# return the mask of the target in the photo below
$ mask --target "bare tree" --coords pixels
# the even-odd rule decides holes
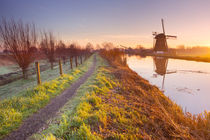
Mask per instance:
[[[34,55],[34,51],[31,51],[31,48],[36,46],[37,42],[37,36],[35,26],[34,24],[25,24],[20,20],[18,21],[2,19],[2,20],[0,23],[0,36],[4,44],[3,47],[9,51],[16,62],[22,70],[23,76],[26,80],[27,76],[27,70],[29,66],[34,60],[35,59]]]
[[[103,49],[110,50],[115,48],[114,44],[110,42],[104,42],[102,45]]]
[[[66,57],[68,54],[66,46],[63,42],[63,41],[60,40],[58,44],[56,46],[56,53],[60,59],[63,59],[63,62],[65,65]]]
[[[51,64],[51,68],[52,70],[54,66],[53,64],[55,61],[55,52],[56,48],[55,43],[55,39],[52,33],[50,32],[46,33],[48,32],[43,32],[42,35],[42,39],[40,44],[41,48],[41,49],[47,57],[48,60]]]
[[[78,62],[79,48],[78,50],[79,46],[79,45],[75,43],[74,43],[70,44],[70,46],[68,48],[68,52],[71,58],[74,57],[75,58],[75,62],[76,68],[78,66]]]
[[[87,43],[85,47],[85,49],[83,49],[82,54],[85,58],[86,60],[87,58],[91,53],[94,49],[94,47],[91,43]]]

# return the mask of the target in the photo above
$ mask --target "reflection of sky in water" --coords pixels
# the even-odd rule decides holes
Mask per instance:
[[[209,63],[190,61],[171,59],[168,60],[167,70],[167,74],[165,75],[164,92],[166,96],[168,96],[174,101],[178,104],[182,106],[183,109],[192,113],[195,114],[203,112],[205,110],[210,111],[210,75],[210,63]],[[127,59],[129,67],[135,71],[141,76],[150,81],[150,83],[162,88],[162,84],[163,76],[156,74],[154,70],[155,70],[155,66],[154,66],[152,57],[141,58],[133,56]]]

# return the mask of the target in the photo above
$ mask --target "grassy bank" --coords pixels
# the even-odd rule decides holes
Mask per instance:
[[[36,135],[32,138],[49,140],[54,139],[85,139],[90,140],[97,139],[175,139],[210,139],[210,113],[204,113],[203,115],[193,116],[189,114],[184,114],[181,108],[164,95],[156,86],[153,86],[147,81],[142,78],[136,73],[129,69],[129,67],[125,64],[124,60],[117,56],[112,57],[118,53],[106,52],[106,51],[101,54],[109,62],[109,66],[106,61],[98,57],[99,61],[95,74],[89,78],[85,84],[81,86],[74,98],[74,100],[69,101],[61,111],[59,117],[52,121],[47,129],[39,134]]]
[[[144,116],[144,121],[139,123],[138,118],[136,122],[133,118],[133,125],[131,125],[136,127],[134,128],[139,128],[140,133],[143,138],[162,139],[210,139],[210,113],[205,112],[197,116],[193,116],[188,113],[183,113],[181,107],[177,105],[173,102],[160,91],[157,87],[152,85],[146,80],[141,77],[136,73],[131,70],[127,65],[123,65],[123,61],[120,59],[113,59],[112,55],[115,55],[108,51],[104,51],[102,54],[110,63],[114,69],[112,70],[112,74],[119,80],[122,86],[119,94],[123,95],[124,101],[120,101],[118,105],[124,106],[129,105],[131,112],[137,111],[137,115]],[[139,134],[133,131],[134,133]],[[132,118],[131,116],[128,118]],[[128,133],[128,131],[125,132]]]
[[[37,111],[44,106],[50,101],[50,99],[58,95],[66,88],[70,86],[72,82],[76,81],[79,77],[85,73],[92,64],[93,60],[93,56],[87,60],[84,64],[79,66],[79,67],[72,70],[70,74],[65,74],[53,80],[46,82],[45,82],[38,86],[36,86],[29,90],[20,93],[19,96],[13,97],[6,99],[0,101],[0,139],[7,134],[19,126],[20,126],[21,122],[30,115]]]

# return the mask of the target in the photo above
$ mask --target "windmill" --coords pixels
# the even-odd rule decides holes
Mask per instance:
[[[170,38],[175,39],[178,37],[176,36],[170,35],[166,35],[165,32],[164,23],[163,19],[161,19],[162,25],[163,33],[161,33],[153,32],[152,34],[154,37],[154,44],[153,42],[154,47],[153,47],[155,52],[167,52],[168,50],[167,39],[172,39]]]

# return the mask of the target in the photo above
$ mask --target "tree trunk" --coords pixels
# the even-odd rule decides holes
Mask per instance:
[[[22,71],[23,77],[24,79],[28,79],[27,70],[28,69],[23,68]]]
[[[82,65],[82,56],[80,56],[81,63]]]
[[[53,62],[51,62],[51,70],[53,70],[54,64],[53,66]]]
[[[78,65],[77,60],[77,56],[75,56],[75,60],[76,68]]]

